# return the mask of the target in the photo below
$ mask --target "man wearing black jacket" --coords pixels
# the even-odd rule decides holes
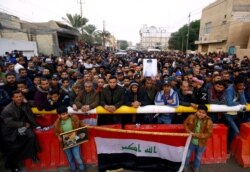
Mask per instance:
[[[31,158],[35,162],[39,162],[36,155],[39,150],[38,142],[37,142],[32,128],[40,127],[35,123],[34,115],[31,110],[28,104],[23,102],[24,97],[21,91],[18,90],[13,92],[12,96],[12,100],[3,110],[1,114],[2,125],[1,126],[1,131],[3,142],[3,152],[6,157],[6,162],[5,164],[6,168],[10,168],[12,172],[17,172],[21,171],[18,165],[19,162],[28,158]]]
[[[100,101],[100,105],[104,107],[108,112],[113,113],[122,105],[123,105],[124,99],[124,95],[125,89],[122,87],[117,85],[117,79],[115,76],[111,76],[108,81],[108,86],[102,90],[101,95]],[[98,124],[99,125],[104,124],[108,124],[121,123],[121,116],[119,115],[105,115],[97,117],[100,118]]]

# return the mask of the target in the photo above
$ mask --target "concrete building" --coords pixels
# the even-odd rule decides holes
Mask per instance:
[[[217,52],[221,51],[228,52],[232,54],[236,53],[240,58],[244,56],[250,54],[250,0],[218,0],[213,3],[209,5],[202,10],[202,15],[200,27],[199,40],[195,41],[196,44],[198,44],[198,51],[203,53],[210,52]]]
[[[140,47],[142,50],[146,50],[150,48],[158,48],[162,50],[166,50],[168,47],[168,42],[170,37],[170,33],[168,32],[166,27],[158,27],[152,26],[148,27],[147,25],[143,25],[143,26],[140,30]]]
[[[62,52],[66,53],[70,49],[72,45],[74,45],[80,35],[79,31],[78,30],[71,27],[62,23],[55,21],[51,21],[43,23],[33,23],[25,22],[21,22],[22,27],[26,30],[28,34],[30,39],[37,42],[38,48],[39,53],[46,54],[53,54],[57,56],[61,54]]]
[[[57,56],[61,55],[62,51],[66,50],[77,40],[80,35],[79,31],[69,26],[56,21],[51,21],[43,23],[32,23],[20,20],[18,17],[3,13],[0,12],[0,38],[20,40],[27,41],[34,41],[37,43],[38,51],[41,54],[49,55],[52,54]]]

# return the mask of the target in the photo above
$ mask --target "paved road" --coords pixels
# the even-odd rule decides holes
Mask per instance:
[[[250,168],[243,168],[239,165],[237,163],[233,157],[231,157],[227,162],[226,164],[216,164],[202,165],[202,172],[249,172],[250,170]],[[51,170],[44,170],[40,172],[67,172],[71,171],[68,169],[70,168],[64,167],[60,168]],[[6,170],[4,167],[4,161],[1,155],[0,158],[0,172],[7,172],[10,170]],[[88,164],[86,172],[97,172],[98,170],[97,166],[93,166],[89,165]],[[119,170],[119,172],[132,172],[134,171],[124,170]],[[25,168],[26,167],[22,166],[22,172],[26,172]]]

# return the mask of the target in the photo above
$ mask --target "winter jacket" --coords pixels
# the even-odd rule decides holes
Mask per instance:
[[[201,120],[200,129],[199,133],[195,133],[195,130],[198,119],[197,115],[193,114],[191,115],[189,115],[187,119],[184,122],[184,127],[187,133],[193,132],[193,138],[197,138],[199,142],[199,146],[201,147],[205,147],[207,144],[208,139],[211,137],[213,130],[213,124],[211,119],[209,118],[211,117],[206,116],[202,119],[199,120]]]
[[[39,86],[38,85],[37,90],[34,97],[34,106],[37,107],[38,110],[43,110],[45,107],[46,101],[47,103],[47,98],[49,91],[50,90],[46,91],[48,90],[44,90]]]
[[[109,86],[103,89],[101,93],[101,97],[100,104],[102,106],[109,105],[113,105],[117,108],[118,108],[123,105],[124,99],[124,95],[125,89],[117,85],[116,88],[112,89]]]
[[[217,92],[214,88],[215,87],[211,87],[208,92],[208,103],[210,104],[214,104],[225,105],[226,103],[225,95],[225,91],[221,92]]]
[[[1,114],[1,120],[3,121],[1,126],[2,132],[2,136],[5,137],[6,140],[10,141],[14,141],[16,138],[18,134],[18,128],[25,126],[25,122],[21,121],[20,120],[21,114],[20,110],[21,108],[26,117],[27,121],[29,121],[29,122],[33,128],[37,127],[38,126],[36,122],[35,121],[35,116],[32,112],[30,107],[27,103],[23,103],[19,108],[14,102],[11,102],[4,108]]]
[[[70,119],[71,117],[72,124],[72,128],[75,129],[86,126],[83,122],[79,120],[79,118],[75,115],[69,115]],[[63,133],[63,130],[61,124],[61,119],[59,118],[55,121],[54,125],[55,135],[58,136],[62,133]]]
[[[89,105],[90,107],[90,109],[92,109],[96,108],[99,104],[99,94],[93,89],[94,90],[90,90],[92,91],[88,93],[85,91],[84,90],[78,94],[74,102],[76,105],[79,110],[83,105]]]
[[[226,105],[231,106],[235,106],[240,104],[244,105],[246,104],[246,100],[244,92],[243,92],[239,94],[236,91],[234,87],[234,84],[231,84],[226,90]]]
[[[141,103],[141,106],[145,106],[146,105],[146,101],[144,100],[146,100],[145,96],[146,96],[144,92],[139,90],[138,91],[136,94],[134,93],[130,90],[126,91],[124,98],[124,104],[128,106],[131,106],[132,104],[132,102],[137,101]]]
[[[167,98],[165,95],[163,90],[158,92],[155,98],[155,104],[158,105],[166,105],[174,107],[177,107],[179,104],[179,100],[177,92],[172,89],[170,90],[170,94]],[[173,99],[174,101],[174,102],[170,104],[166,101]]]

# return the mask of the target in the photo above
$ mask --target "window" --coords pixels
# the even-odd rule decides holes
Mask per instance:
[[[204,33],[204,34],[208,34],[211,33],[211,22],[209,22],[205,24]]]

